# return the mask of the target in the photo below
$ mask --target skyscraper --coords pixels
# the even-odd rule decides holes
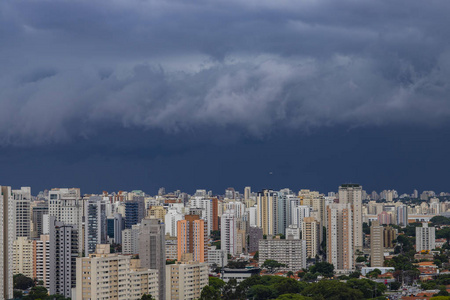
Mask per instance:
[[[357,249],[362,250],[363,246],[363,233],[362,226],[363,222],[362,217],[362,187],[358,184],[344,184],[339,187],[339,204],[352,204],[353,228],[353,245],[355,251]]]
[[[105,199],[101,196],[90,196],[86,202],[84,208],[85,206],[85,244],[84,242],[85,250],[85,255],[87,255],[96,252],[96,244],[106,244],[107,240],[107,231],[106,208],[107,202],[109,202],[108,198]]]
[[[125,208],[125,228],[127,229],[131,229],[132,225],[134,225],[140,223],[143,218],[144,218],[146,214],[145,209],[145,202],[144,197],[140,196],[135,196],[134,195],[133,200],[129,200],[124,202]]]
[[[332,204],[327,207],[327,216],[328,220],[327,233],[327,259],[329,263],[333,264],[337,272],[347,272],[353,270],[354,266],[354,255],[353,240],[354,242],[353,233],[354,233],[352,219],[352,204],[340,204]]]
[[[43,216],[49,214],[49,208],[48,203],[46,200],[45,202],[41,202],[32,208],[32,213],[33,233],[33,237],[38,238],[43,234]]]
[[[396,212],[396,219],[397,225],[404,227],[408,225],[408,207],[405,205],[401,205],[397,207]]]
[[[11,187],[7,186],[0,186],[1,191],[0,206],[0,223],[1,227],[0,232],[0,299],[13,299],[13,266],[12,262],[13,256],[13,244],[15,237],[14,202],[11,191]]]
[[[50,269],[50,283],[49,290],[50,294],[60,294],[66,297],[71,297],[71,291],[76,285],[76,259],[79,255],[79,232],[76,225],[68,225],[62,222],[56,221],[55,217],[51,215],[49,223],[49,237],[50,241],[49,245]]]
[[[221,249],[226,250],[229,254],[233,255],[237,254],[237,233],[236,218],[233,211],[228,211],[222,214],[221,221]]]
[[[315,256],[319,253],[321,240],[321,226],[320,222],[313,217],[307,217],[303,219],[302,226],[302,239],[306,241],[307,257],[311,258],[315,258]]]
[[[139,257],[141,261],[141,266],[145,269],[154,269],[158,270],[159,284],[159,300],[165,300],[165,290],[164,286],[165,282],[165,263],[166,259],[165,250],[165,232],[164,223],[159,219],[142,219],[139,235]]]
[[[371,262],[371,267],[383,267],[384,265],[384,256],[383,237],[384,229],[382,225],[381,227],[379,221],[373,221],[371,226],[370,228]]]
[[[14,199],[15,210],[16,220],[16,237],[24,237],[31,238],[31,229],[30,225],[31,217],[30,215],[31,211],[30,207],[31,201],[31,187],[23,187],[19,190],[12,190],[12,195]]]
[[[276,235],[276,229],[277,205],[278,193],[271,190],[264,189],[260,192],[258,192],[257,197],[257,226],[263,228],[263,234],[270,235]]]
[[[186,215],[186,219],[177,222],[177,251],[178,261],[181,261],[182,257],[185,253],[193,253],[193,261],[203,262],[207,262],[207,242],[208,238],[206,222],[204,220],[200,219],[198,215]]]

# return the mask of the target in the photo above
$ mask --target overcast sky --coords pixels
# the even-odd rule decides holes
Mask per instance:
[[[87,192],[140,189],[154,194],[160,186],[192,192],[197,188],[211,189],[219,194],[229,185],[241,190],[244,186],[300,189],[309,188],[327,192],[346,182],[359,182],[370,191],[395,188],[411,194],[413,188],[449,191],[450,145],[450,25],[448,1],[308,1],[233,1],[57,0],[2,0],[0,6],[0,185],[32,186],[34,194],[43,188],[76,186]]]

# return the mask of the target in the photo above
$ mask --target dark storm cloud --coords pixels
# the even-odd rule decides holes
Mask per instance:
[[[449,25],[447,14],[450,4],[446,1],[136,1],[9,1],[0,2],[0,138],[3,144],[38,144],[69,141],[79,137],[91,137],[112,127],[155,129],[171,133],[226,130],[231,127],[240,134],[261,137],[277,130],[309,130],[326,126],[342,125],[348,127],[399,124],[440,125],[450,116],[449,85],[450,72]]]

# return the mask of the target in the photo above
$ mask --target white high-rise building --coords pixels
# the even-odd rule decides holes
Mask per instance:
[[[257,225],[257,208],[256,206],[252,206],[247,209],[248,216],[248,220],[249,226],[254,227],[258,226]]]
[[[177,222],[184,219],[184,214],[178,212],[176,208],[170,208],[165,216],[165,233],[171,235],[169,236],[176,237],[177,235]]]
[[[126,229],[122,231],[122,253],[125,254],[138,254],[139,250],[138,237],[140,229],[140,224],[135,224],[134,226],[133,224],[131,229]]]
[[[0,223],[1,227],[0,232],[0,299],[13,299],[13,265],[12,261],[13,257],[13,243],[15,239],[15,211],[14,200],[11,191],[11,187],[7,186],[0,186],[1,191],[0,204]]]
[[[363,246],[363,233],[362,206],[362,186],[358,184],[344,184],[339,187],[339,204],[352,204],[353,228],[353,250],[357,249],[362,250]]]
[[[82,227],[83,205],[79,188],[53,188],[49,193],[49,215],[55,217],[56,221],[64,223],[66,225],[75,225],[80,232]],[[83,243],[81,240],[78,244],[79,248],[79,252],[82,253],[83,249]]]
[[[210,198],[201,197],[195,196],[196,197],[192,197],[189,201],[190,204],[190,208],[200,208],[202,209],[201,218],[205,220],[207,223],[207,229],[208,235],[211,234],[212,230],[213,222],[213,208],[212,201],[214,201]]]
[[[233,211],[227,211],[222,215],[221,220],[221,249],[226,250],[228,254],[234,255],[238,253],[236,253],[237,247],[237,235],[236,218]]]
[[[31,210],[30,206],[31,202],[31,187],[23,187],[19,190],[12,190],[12,195],[14,199],[16,219],[16,237],[24,237],[31,238],[31,228],[30,224],[31,220]]]
[[[311,211],[311,207],[309,206],[304,205],[300,205],[295,207],[292,209],[292,218],[291,216],[292,221],[292,225],[296,225],[297,227],[301,228],[303,220],[306,217],[310,217]]]
[[[396,224],[400,226],[404,227],[408,225],[408,207],[405,205],[401,205],[396,208]]]
[[[416,252],[419,252],[423,250],[432,250],[436,248],[435,243],[435,227],[428,227],[428,223],[422,223],[422,227],[416,227]]]

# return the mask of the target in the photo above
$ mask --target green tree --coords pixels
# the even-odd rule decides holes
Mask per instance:
[[[356,289],[362,292],[364,296],[364,298],[372,298],[380,296],[382,296],[386,289],[386,287],[384,284],[375,282],[367,279],[351,279],[347,281],[347,285],[352,289]]]
[[[297,294],[285,294],[280,296],[275,300],[312,300],[312,298],[304,296]]]
[[[152,295],[148,294],[143,294],[141,298],[141,300],[155,300],[155,299]]]
[[[283,278],[283,279],[276,283],[271,286],[276,290],[277,294],[277,295],[290,294],[300,293],[306,286],[306,284],[305,283],[301,283],[291,278]]]
[[[450,227],[446,227],[436,231],[436,238],[445,238],[447,241],[448,244],[450,241]]]
[[[36,286],[31,288],[30,293],[26,296],[21,299],[27,300],[31,300],[44,299],[48,296],[48,291],[45,287],[41,286]]]
[[[35,285],[33,279],[26,276],[22,274],[17,274],[13,276],[13,288],[16,289],[21,290],[25,290]]]
[[[391,282],[389,285],[390,290],[397,290],[401,287],[401,283],[397,281],[393,281],[395,282]]]
[[[310,272],[313,273],[318,273],[325,277],[333,277],[334,275],[334,265],[327,262],[321,262],[314,265],[310,268]]]
[[[367,260],[365,256],[359,256],[356,258],[356,262],[366,262]]]
[[[450,225],[450,218],[449,218],[442,216],[436,216],[432,218],[431,217],[430,222],[434,225]]]
[[[13,295],[14,299],[21,299],[23,296],[23,291],[21,290],[13,290]]]
[[[295,276],[293,275],[295,274],[291,271],[288,271],[286,275],[288,278]]]
[[[286,267],[286,265],[278,262],[278,261],[269,259],[264,262],[261,267],[266,269],[271,273],[272,273],[276,270],[282,267]]]
[[[226,284],[224,281],[219,278],[215,277],[209,277],[209,286],[210,286],[217,290],[221,291],[222,289]]]
[[[253,255],[253,259],[258,260],[259,258],[259,251],[256,251],[254,257]]]
[[[256,285],[251,287],[247,295],[249,299],[257,300],[261,300],[272,299],[276,297],[276,290],[269,286],[261,285]]]
[[[359,300],[364,298],[363,293],[359,290],[350,288],[347,284],[338,281],[332,280],[322,280],[317,283],[310,284],[308,287],[303,290],[301,294],[305,296],[311,297],[316,300]]]
[[[202,289],[201,294],[199,300],[220,300],[221,298],[221,294],[219,290],[217,290],[211,286],[209,285],[207,285]]]

